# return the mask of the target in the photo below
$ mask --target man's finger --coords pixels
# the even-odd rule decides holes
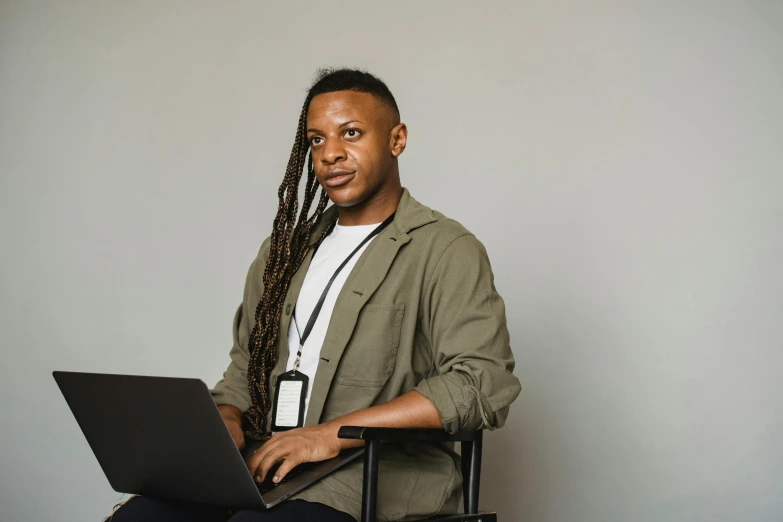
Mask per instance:
[[[265,457],[279,445],[279,439],[272,438],[261,446],[252,456],[248,463],[248,468],[253,478],[258,473],[258,469],[260,464]]]
[[[267,474],[274,464],[287,457],[290,452],[283,447],[279,448],[275,448],[264,456],[255,472],[255,476],[261,481],[265,480]]]
[[[288,473],[294,468],[303,462],[303,459],[299,452],[293,452],[286,457],[280,466],[275,473],[272,480],[275,484],[283,480]]]
[[[266,472],[271,465],[267,465],[266,470],[264,467],[264,463],[269,459],[270,455],[274,455],[268,450],[264,451],[262,447],[252,458],[248,466],[249,471],[253,477],[255,479],[260,482],[264,477]]]

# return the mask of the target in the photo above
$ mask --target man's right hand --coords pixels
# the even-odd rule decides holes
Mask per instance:
[[[242,428],[242,411],[234,406],[226,405],[221,405],[217,407],[235,444],[240,450],[244,448],[245,444],[245,440]]]

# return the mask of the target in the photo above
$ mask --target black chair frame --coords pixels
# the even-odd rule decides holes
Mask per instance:
[[[478,513],[478,507],[482,453],[483,431],[450,434],[442,430],[430,429],[409,429],[344,426],[339,429],[338,437],[346,439],[360,439],[365,441],[361,522],[376,522],[378,475],[378,459],[381,442],[398,442],[409,441],[432,442],[461,442],[464,514],[428,518],[427,521],[491,522],[496,522],[496,513]]]

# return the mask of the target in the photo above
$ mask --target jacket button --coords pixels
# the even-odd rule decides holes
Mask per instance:
[[[292,305],[293,304],[289,303],[286,305],[285,312],[286,315],[290,315],[291,314],[292,306]]]

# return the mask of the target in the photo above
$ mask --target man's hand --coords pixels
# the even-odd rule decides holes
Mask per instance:
[[[273,477],[273,482],[278,483],[295,467],[302,463],[309,462],[318,462],[337,456],[347,442],[337,438],[339,426],[329,423],[294,429],[287,431],[275,433],[251,458],[248,465],[251,476],[255,477],[257,482],[263,481],[272,466],[279,461],[283,461]]]
[[[242,425],[242,411],[235,407],[228,405],[218,406],[219,411],[234,442],[240,451],[245,445],[245,440],[241,425]]]
[[[444,429],[438,411],[430,400],[415,391],[411,391],[384,404],[357,411],[315,426],[305,427],[277,433],[251,456],[248,466],[251,476],[261,483],[276,462],[283,461],[275,473],[273,480],[277,484],[296,466],[305,462],[318,462],[337,456],[342,449],[364,446],[364,440],[339,439],[337,436],[340,426],[363,426],[409,428],[427,428]]]

